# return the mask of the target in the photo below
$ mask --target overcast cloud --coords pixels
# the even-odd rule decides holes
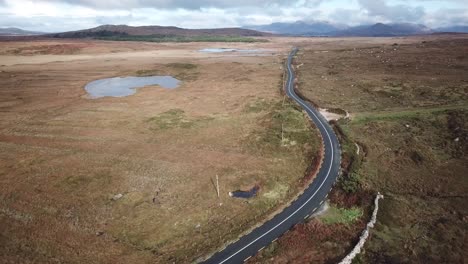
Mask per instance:
[[[296,6],[306,6],[315,5],[323,1],[321,0],[304,0],[300,1],[282,0],[239,0],[235,1],[229,0],[203,0],[199,1],[175,0],[117,0],[113,1],[91,0],[44,0],[46,1],[36,0],[32,2],[51,2],[66,3],[96,8],[115,9],[126,8],[124,9],[135,8],[145,8],[168,9],[180,8],[192,10],[194,9],[209,8],[227,8],[250,7],[260,7],[264,8],[273,7],[281,7],[290,6],[292,2]]]
[[[468,25],[468,0],[325,0],[221,0],[188,0],[117,0],[113,1],[93,0],[0,0],[0,27],[19,27],[24,29],[51,32],[74,30],[93,27],[103,24],[151,25],[176,26],[190,28],[236,27],[245,25],[266,24],[274,22],[293,22],[298,20],[311,21],[328,21],[335,23],[352,25],[376,23],[407,22],[425,24],[431,27],[451,26],[455,24]]]

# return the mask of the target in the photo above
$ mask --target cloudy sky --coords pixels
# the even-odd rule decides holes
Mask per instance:
[[[50,32],[56,32],[89,28],[104,24],[152,25],[175,26],[190,28],[201,28],[234,27],[246,25],[268,24],[274,22],[291,22],[299,20],[308,21],[329,21],[335,23],[353,25],[380,22],[408,22],[425,24],[431,27],[458,25],[468,25],[468,0],[289,0],[158,0],[0,0],[0,27],[18,27],[23,29]]]

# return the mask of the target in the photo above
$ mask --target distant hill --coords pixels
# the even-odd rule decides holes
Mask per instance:
[[[52,34],[40,32],[28,31],[17,28],[0,28],[0,36],[6,36],[10,37],[21,36],[31,36],[42,35],[50,37],[65,38],[98,38],[102,39],[111,38],[117,38],[121,39],[133,37],[139,37],[154,36],[168,39],[178,37],[189,39],[195,37],[208,37],[225,36],[248,37],[271,36],[275,34],[297,36],[335,36],[339,37],[344,36],[371,37],[402,36],[443,33],[447,32],[454,33],[468,33],[468,25],[457,25],[449,27],[440,27],[435,29],[431,29],[422,24],[403,23],[363,25],[353,27],[321,21],[297,21],[290,23],[274,23],[266,25],[254,25],[241,28],[192,29],[188,29],[168,26],[142,26],[136,27],[124,25],[104,25],[89,29]]]
[[[372,37],[400,36],[430,34],[434,32],[434,31],[424,25],[408,23],[390,24],[376,23],[378,24],[353,27],[348,29],[340,31],[330,32],[329,35],[334,36],[349,36]]]
[[[333,24],[326,22],[319,22],[321,21],[311,22],[297,21],[293,23],[274,23],[267,25],[249,26],[245,26],[244,28],[256,30],[264,32],[268,32],[277,34],[288,35],[318,35],[327,34],[327,33],[345,29],[348,26],[338,25]]]
[[[7,28],[0,28],[0,36],[22,36],[39,35],[44,34],[46,33],[40,32],[28,31],[17,28],[11,27]]]
[[[388,24],[378,23],[371,25],[362,25],[353,27],[325,22],[308,22],[299,21],[291,23],[275,23],[267,25],[247,26],[244,28],[254,29],[260,31],[268,32],[285,35],[318,36],[351,36],[374,37],[397,36],[402,36],[428,34],[437,32],[441,29],[433,30],[421,24],[405,23],[396,23]],[[453,32],[465,32],[466,27],[460,25],[459,27],[447,28],[443,31],[451,30]]]
[[[439,32],[446,32],[463,33],[468,33],[468,26],[459,25],[455,25],[457,26],[445,27],[437,28],[436,31]]]
[[[89,29],[52,34],[50,36],[61,38],[84,38],[88,37],[93,38],[93,37],[136,36],[180,36],[184,37],[205,36],[241,36],[246,37],[265,36],[269,36],[272,34],[241,28],[228,28],[206,29],[188,29],[176,27],[152,26],[142,26],[136,27],[124,25],[104,25],[98,27]]]

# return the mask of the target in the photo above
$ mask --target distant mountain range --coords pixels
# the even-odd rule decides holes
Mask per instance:
[[[447,27],[437,28],[436,31],[439,32],[449,32],[464,33],[468,33],[468,26],[453,26],[451,27]]]
[[[417,24],[404,23],[398,24],[388,24],[378,23],[373,25],[365,25],[361,26],[353,27],[340,31],[330,32],[330,35],[335,36],[359,36],[370,37],[393,36],[418,35],[426,34],[430,34],[434,32],[433,30],[423,25]]]
[[[397,23],[387,24],[379,23],[371,25],[363,25],[351,27],[350,26],[342,25],[319,21],[306,22],[301,21],[290,23],[275,23],[267,25],[247,26],[244,28],[276,34],[298,36],[353,36],[374,37],[397,36],[417,35],[437,33],[440,32],[447,32],[468,33],[468,26],[457,26],[442,28],[432,29],[420,24],[406,23]]]
[[[45,34],[44,32],[40,32],[28,31],[17,28],[10,27],[8,28],[0,28],[0,36],[23,36],[38,35]]]
[[[321,21],[304,22],[304,20],[290,23],[274,23],[267,25],[258,25],[246,26],[242,28],[189,29],[168,26],[142,26],[136,27],[124,25],[104,25],[89,29],[59,33],[48,33],[28,31],[17,28],[0,28],[0,36],[27,36],[42,35],[50,37],[67,38],[89,38],[117,36],[180,36],[184,37],[203,36],[238,36],[247,37],[280,35],[303,36],[334,36],[338,37],[345,36],[378,37],[393,36],[403,36],[429,34],[446,32],[461,33],[468,33],[468,26],[461,25],[448,27],[443,27],[432,29],[420,24],[404,23],[397,23],[387,24],[379,23],[371,25],[350,26]]]
[[[299,35],[320,35],[325,34],[330,32],[334,32],[349,28],[345,25],[337,25],[326,22],[319,22],[321,21],[314,22],[310,22],[299,21],[292,23],[273,23],[268,25],[250,26],[245,26],[244,28],[252,29],[254,30],[276,34]]]
[[[242,28],[227,28],[205,29],[188,29],[169,26],[170,27],[160,26],[142,26],[136,27],[124,25],[103,25],[98,27],[83,30],[52,34],[53,37],[66,38],[100,37],[115,36],[150,36],[154,35],[175,36],[183,36],[187,37],[198,36],[242,36],[246,37],[261,36],[267,36],[272,35],[269,33],[256,31],[254,30]]]

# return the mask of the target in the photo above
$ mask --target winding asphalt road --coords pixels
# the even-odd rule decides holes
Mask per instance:
[[[323,140],[324,148],[324,157],[322,165],[318,173],[313,181],[301,195],[289,206],[270,220],[266,222],[261,226],[255,229],[250,233],[242,237],[237,241],[231,244],[221,251],[215,254],[203,263],[211,264],[234,263],[242,263],[275,240],[295,225],[303,221],[319,208],[321,204],[325,201],[338,176],[340,168],[341,156],[340,146],[337,138],[333,130],[323,116],[314,108],[309,104],[300,98],[294,91],[294,82],[295,76],[291,65],[292,61],[298,50],[296,47],[288,56],[287,65],[288,75],[286,91],[287,95],[304,109],[320,131]]]

